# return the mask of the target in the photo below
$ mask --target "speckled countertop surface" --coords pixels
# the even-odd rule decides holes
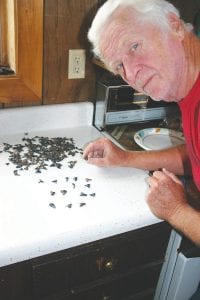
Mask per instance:
[[[75,145],[80,148],[90,141],[97,138],[102,134],[92,126],[93,104],[89,103],[65,104],[23,108],[12,108],[0,110],[0,166],[1,178],[0,201],[0,267],[49,253],[76,246],[152,224],[160,221],[150,211],[145,201],[145,197],[148,187],[146,183],[147,172],[129,168],[99,168],[89,165],[83,159],[81,153],[76,153],[74,157],[69,157],[64,160],[61,168],[47,166],[46,170],[37,173],[32,165],[27,170],[19,171],[19,177],[14,172],[16,166],[9,161],[10,153],[3,151],[6,142],[11,145],[24,144],[23,137],[31,139],[36,136],[52,138],[59,137],[73,138]],[[77,162],[73,168],[69,168],[69,159]]]

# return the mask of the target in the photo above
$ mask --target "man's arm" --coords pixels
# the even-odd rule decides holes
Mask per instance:
[[[127,156],[124,162],[124,166],[130,166],[142,169],[149,170],[157,170],[161,168],[165,168],[171,172],[177,175],[191,174],[191,169],[189,160],[187,152],[185,145],[180,145],[180,146],[162,150],[156,151],[127,151]]]
[[[190,172],[189,161],[185,145],[180,146],[171,148],[165,150],[153,151],[126,151],[121,149],[114,144],[106,138],[101,138],[89,144],[84,151],[83,157],[88,161],[88,163],[103,167],[118,166],[133,167],[145,170],[157,170],[161,168],[165,168],[174,173],[178,175],[182,175]]]
[[[187,204],[182,207],[173,215],[171,217],[168,221],[174,228],[181,232],[198,246],[200,247],[200,211],[197,210],[190,206],[190,205]]]

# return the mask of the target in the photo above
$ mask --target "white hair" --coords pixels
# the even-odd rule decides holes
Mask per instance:
[[[90,28],[88,32],[88,40],[92,43],[93,47],[93,51],[96,56],[101,57],[100,48],[99,49],[100,37],[102,32],[105,27],[106,23],[111,19],[112,15],[118,7],[129,7],[140,13],[144,19],[152,22],[160,26],[169,28],[169,25],[167,17],[168,13],[172,12],[173,13],[180,17],[179,11],[175,8],[172,4],[165,0],[108,0],[99,8]]]

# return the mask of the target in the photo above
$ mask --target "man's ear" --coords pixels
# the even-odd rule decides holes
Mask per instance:
[[[174,34],[182,41],[184,39],[185,33],[185,29],[183,21],[175,14],[171,12],[171,13],[168,14],[167,17],[169,25]]]

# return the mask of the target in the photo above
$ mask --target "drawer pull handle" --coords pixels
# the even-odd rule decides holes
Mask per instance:
[[[107,263],[106,261],[105,268],[107,271],[112,271],[114,269],[114,265],[113,261],[108,261]]]
[[[110,272],[114,270],[117,263],[117,259],[111,258],[112,259],[107,259],[103,257],[101,257],[96,261],[97,265],[98,271],[103,272]]]
[[[103,296],[102,300],[110,300],[110,297],[108,296]]]

